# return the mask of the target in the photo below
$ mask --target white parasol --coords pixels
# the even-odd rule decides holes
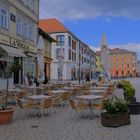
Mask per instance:
[[[37,48],[38,49],[37,54],[37,59],[38,73],[38,80],[40,81],[44,81],[44,43],[43,38],[44,37],[40,36],[39,37]]]
[[[64,56],[64,51],[63,47],[61,47],[58,54],[58,80],[62,80],[63,78],[63,70]]]

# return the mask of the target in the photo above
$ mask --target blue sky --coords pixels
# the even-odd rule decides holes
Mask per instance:
[[[112,48],[123,48],[137,52],[139,60],[140,60],[140,1],[138,0],[83,0],[69,0],[71,1],[65,0],[41,0],[40,3],[40,19],[47,18],[57,18],[71,31],[80,39],[84,42],[90,46],[95,50],[100,46],[101,38],[103,31],[106,35],[108,48]]]

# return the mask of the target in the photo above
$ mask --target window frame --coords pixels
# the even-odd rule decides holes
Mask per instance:
[[[64,46],[65,42],[65,35],[58,35],[56,36],[57,42],[57,46]],[[60,39],[59,40],[59,38],[60,38]]]
[[[3,29],[8,29],[9,27],[9,11],[5,8],[1,6],[0,7],[0,27],[5,28]],[[4,14],[3,12],[2,14],[2,10],[3,10],[7,13],[4,15]],[[4,21],[2,23],[2,16],[4,16]],[[3,23],[4,22],[6,23]]]
[[[17,34],[22,35],[23,35],[23,28],[22,30],[23,26],[23,22],[21,17],[19,16],[17,16],[16,21],[16,30]],[[19,27],[18,24],[18,18],[21,22],[20,32],[17,31],[19,30],[18,27]]]

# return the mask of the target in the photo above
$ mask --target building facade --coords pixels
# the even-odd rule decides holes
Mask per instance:
[[[102,71],[101,58],[100,51],[97,51],[96,54],[96,72],[99,73]]]
[[[39,29],[39,35],[43,37],[44,45],[44,76],[48,78],[49,81],[51,74],[51,63],[53,59],[51,57],[51,43],[56,41],[52,38],[44,31],[40,28]]]
[[[38,31],[37,31],[39,16],[39,1],[37,0],[28,0],[30,1],[24,0],[1,0],[0,3],[0,53],[4,51],[4,56],[2,53],[0,56],[0,81],[4,82],[3,81],[4,77],[4,72],[8,65],[9,65],[16,60],[22,67],[21,69],[18,73],[14,73],[12,78],[14,78],[14,82],[13,80],[11,80],[11,84],[13,81],[15,84],[22,83],[23,83],[23,78],[26,73],[31,73],[29,74],[35,75],[36,73],[36,55],[37,51],[36,47],[37,43],[37,37]],[[25,58],[24,56],[25,53]]]
[[[138,71],[137,55],[136,52],[129,51],[124,49],[114,48],[116,49],[110,49],[110,57],[111,67],[110,72],[111,70],[111,76],[114,77],[136,77],[136,75]]]
[[[73,80],[81,78],[80,79],[80,80],[85,78],[86,74],[90,74],[91,76],[91,69],[90,69],[92,66],[92,71],[94,71],[93,68],[95,65],[96,64],[92,62],[96,60],[93,60],[94,57],[93,56],[90,60],[91,50],[86,44],[81,41],[68,29],[59,21],[56,19],[48,19],[44,20],[40,20],[39,23],[40,28],[41,28],[48,33],[50,33],[48,34],[58,42],[52,43],[52,59],[53,59],[51,67],[51,80],[58,80],[60,71],[59,70],[59,63],[61,63],[61,67],[64,69],[61,69],[63,78],[63,80]],[[62,48],[63,50],[63,57],[62,61],[64,62],[59,62],[59,53]]]

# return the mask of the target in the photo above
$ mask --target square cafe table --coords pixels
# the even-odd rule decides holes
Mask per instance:
[[[93,95],[84,95],[82,96],[77,96],[77,98],[86,100],[89,104],[90,116],[89,114],[90,119],[93,119],[93,114],[92,105],[94,102],[103,98],[103,96]]]
[[[26,99],[34,102],[35,101],[37,101],[39,103],[44,100],[46,99],[50,99],[51,97],[52,96],[40,95],[33,95],[31,96],[26,96]],[[41,109],[41,113],[43,119],[44,117],[43,112],[43,108],[39,108]]]

